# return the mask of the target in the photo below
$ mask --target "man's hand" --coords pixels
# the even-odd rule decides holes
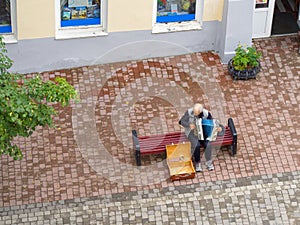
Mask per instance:
[[[195,129],[195,124],[191,124],[189,125],[191,130]]]

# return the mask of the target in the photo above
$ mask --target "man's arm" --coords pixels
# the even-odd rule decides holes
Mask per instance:
[[[183,126],[184,127],[188,128],[190,124],[189,123],[189,115],[187,110],[185,113],[179,121],[179,124]]]

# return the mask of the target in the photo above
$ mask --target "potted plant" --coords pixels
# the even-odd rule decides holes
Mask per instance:
[[[257,52],[257,50],[252,46],[243,46],[239,44],[237,48],[235,50],[235,55],[228,63],[228,70],[234,79],[245,79],[256,78],[256,76],[260,70],[260,64],[259,60],[261,57],[261,53]]]

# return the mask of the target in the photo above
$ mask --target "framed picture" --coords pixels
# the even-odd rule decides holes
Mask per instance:
[[[269,0],[256,0],[256,8],[268,8],[269,4]]]
[[[84,7],[90,4],[91,3],[87,0],[68,0],[68,7]]]

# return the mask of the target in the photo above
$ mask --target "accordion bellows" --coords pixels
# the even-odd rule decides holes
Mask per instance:
[[[215,126],[214,121],[212,120],[206,119],[202,119],[202,127],[204,135],[204,137],[211,137],[213,130]]]
[[[214,120],[206,119],[201,119],[201,118],[196,121],[196,128],[194,131],[196,136],[198,136],[198,139],[201,140],[207,140],[212,141],[216,140],[218,133],[218,129],[220,126],[218,121],[213,119]]]

